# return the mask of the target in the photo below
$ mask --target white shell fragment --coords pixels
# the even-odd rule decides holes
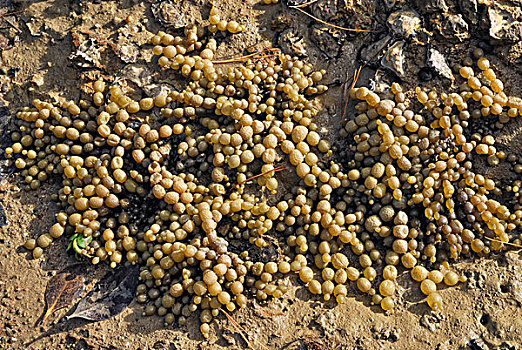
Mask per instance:
[[[410,10],[406,10],[402,11],[398,11],[391,14],[388,18],[387,22],[392,32],[400,35],[405,38],[410,38],[415,37],[421,28],[421,20],[417,12]]]
[[[398,41],[391,45],[382,59],[381,63],[384,67],[389,69],[394,72],[397,76],[402,77],[405,75],[404,66],[404,60],[405,60],[403,51],[404,41]]]
[[[454,77],[449,66],[448,66],[447,62],[445,58],[439,51],[434,48],[430,48],[428,52],[427,62],[428,66],[433,68],[438,74],[444,77],[453,81]]]
[[[514,41],[522,39],[522,22],[516,21],[511,13],[495,5],[488,8],[488,15],[491,23],[490,28],[490,36],[495,39]]]

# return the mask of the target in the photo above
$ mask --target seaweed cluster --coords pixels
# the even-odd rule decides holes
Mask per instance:
[[[209,323],[223,308],[229,311],[246,306],[249,299],[281,298],[289,288],[285,275],[296,274],[312,293],[341,303],[349,294],[350,281],[384,310],[394,311],[398,274],[408,269],[434,311],[443,309],[436,284],[454,285],[466,279],[450,269],[449,263],[470,256],[479,256],[504,249],[506,244],[521,244],[516,229],[521,224],[520,180],[504,186],[478,172],[473,163],[482,156],[493,166],[507,160],[520,173],[520,164],[495,147],[495,137],[487,132],[522,114],[522,99],[508,96],[481,52],[476,51],[477,63],[467,59],[459,70],[466,81],[456,93],[416,90],[417,101],[409,101],[397,82],[380,95],[364,87],[351,89],[350,98],[362,101],[355,105],[356,114],[346,116],[334,146],[327,142],[313,118],[319,113],[312,97],[328,90],[321,82],[325,71],[314,71],[309,63],[281,54],[220,68],[213,61],[217,47],[216,32],[240,32],[243,28],[235,21],[224,21],[213,8],[209,26],[186,26],[183,36],[160,32],[150,40],[159,65],[188,81],[184,89],[134,101],[117,84],[108,88],[103,80],[94,81],[92,97],[60,106],[38,100],[18,113],[12,146],[6,149],[29,189],[38,189],[47,178],[61,179],[60,190],[53,196],[61,208],[50,231],[26,242],[35,259],[55,240],[66,235],[73,250],[97,264],[105,261],[113,268],[125,263],[141,266],[137,300],[145,304],[144,315],[163,315],[166,324],[185,324],[190,313],[199,312],[202,335],[209,336]]]
[[[461,84],[459,92],[439,93],[434,89],[427,92],[418,87],[415,92],[417,101],[409,101],[399,84],[393,83],[388,91],[379,95],[364,87],[350,90],[350,97],[362,101],[354,107],[361,114],[345,120],[341,135],[353,140],[350,151],[341,152],[341,156],[350,161],[343,162],[349,181],[341,201],[343,207],[355,207],[355,214],[362,218],[353,228],[357,238],[349,237],[353,252],[359,256],[359,262],[366,278],[357,280],[359,289],[372,295],[373,302],[380,303],[384,310],[394,307],[386,289],[395,290],[388,281],[387,270],[399,265],[411,270],[411,279],[418,281],[430,307],[438,310],[443,306],[436,285],[443,282],[450,286],[467,279],[450,270],[448,262],[501,250],[508,244],[519,245],[522,237],[516,230],[521,224],[520,180],[503,184],[480,173],[480,158],[485,157],[489,166],[497,166],[502,161],[510,162],[515,172],[519,172],[516,157],[496,148],[493,132],[504,127],[511,119],[522,115],[522,99],[505,94],[502,81],[497,78],[482,50],[474,50],[476,66],[469,57],[454,69],[467,81]],[[376,276],[374,265],[385,265],[378,295],[371,283]]]

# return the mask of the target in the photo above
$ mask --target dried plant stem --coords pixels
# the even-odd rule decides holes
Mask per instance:
[[[373,30],[359,29],[348,28],[331,24],[320,19],[305,11],[298,7],[290,7],[299,11],[317,21],[325,25],[333,27],[341,30],[357,32],[374,32]]]
[[[254,52],[254,53],[239,57],[229,59],[217,60],[211,62],[214,64],[221,64],[230,63],[241,62],[253,57],[257,55],[259,55],[260,56],[255,58],[260,59],[270,57],[277,56],[277,53],[271,54],[263,55],[263,53],[279,51],[278,49],[269,48],[264,50],[260,52]]]
[[[243,184],[256,178],[267,174],[271,172],[275,172],[283,170],[285,170],[285,167],[283,166],[279,166],[275,168],[264,172],[256,175],[245,180],[240,182],[232,187],[231,190],[233,190],[238,186]]]
[[[355,70],[354,74],[352,78],[352,82],[350,86],[350,90],[354,88],[356,83],[363,68],[364,68],[381,52],[388,46],[391,40],[392,39],[389,39],[375,52],[373,56],[368,59],[365,63]],[[349,95],[347,89],[349,79],[347,78],[344,87],[343,96],[346,96],[346,100],[344,105],[342,119],[344,119],[346,112],[347,106],[350,100]]]
[[[520,245],[513,243],[507,242],[503,242],[499,240],[487,237],[484,237],[488,240],[501,243],[507,245],[514,246],[512,247],[521,248],[522,250],[522,245]]]
[[[9,16],[20,13],[24,12],[24,10],[19,10],[21,11],[17,11],[9,12],[4,14],[0,14],[0,18],[3,17]]]
[[[291,8],[302,8],[310,5],[318,1],[319,0],[312,0],[310,1],[309,1],[305,3],[298,5],[292,6],[288,6]]]
[[[361,69],[362,71],[362,66],[361,66],[357,68],[356,68],[353,75],[352,80],[352,82],[349,89],[347,89],[348,83],[348,75],[347,73],[347,78],[345,83],[344,85],[343,96],[346,96],[346,98],[343,109],[342,120],[344,120],[349,101],[350,101],[350,90],[353,89],[358,79]]]
[[[391,41],[391,39],[388,39],[374,54],[371,58],[362,65],[361,69],[365,67],[381,52],[388,46]]]
[[[255,349],[251,342],[247,339],[246,335],[246,331],[229,315],[226,311],[221,308],[218,309],[223,313],[236,329],[239,333],[245,342],[246,342],[250,349],[255,350]],[[263,349],[268,350],[267,346],[261,345]]]
[[[355,70],[354,77],[352,83],[350,87],[350,89],[353,89],[355,87],[356,83],[357,82],[361,71],[362,71],[363,67],[364,66],[361,66]]]

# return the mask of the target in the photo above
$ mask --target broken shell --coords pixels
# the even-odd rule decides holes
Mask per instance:
[[[386,42],[390,41],[391,37],[391,36],[388,35],[377,41],[372,43],[366,47],[364,47],[361,51],[361,59],[366,62],[370,61],[370,60],[375,54],[377,51],[377,56],[375,56],[375,60],[377,61],[382,58],[383,54],[382,50],[380,50],[385,44]]]
[[[506,10],[499,7],[495,5],[488,8],[488,14],[491,25],[490,28],[490,36],[495,39],[507,40],[512,41],[517,41],[522,39],[522,23],[514,19],[512,14]]]
[[[137,59],[139,52],[139,50],[137,46],[133,44],[129,45],[123,45],[118,48],[118,55],[124,63],[134,63],[138,60]]]
[[[87,39],[81,43],[77,50],[69,56],[69,59],[73,61],[77,66],[84,68],[90,68],[94,67],[98,68],[102,68],[103,66],[101,62],[101,55],[102,47],[95,42],[95,41],[91,39]]]
[[[438,74],[444,77],[453,81],[454,77],[448,65],[444,56],[437,50],[431,47],[428,52],[427,62],[428,66],[433,68]]]
[[[441,35],[447,39],[452,40],[456,38],[461,42],[464,40],[469,38],[468,25],[464,20],[460,14],[455,15],[451,14],[446,14],[444,21],[441,28],[439,28]]]
[[[181,9],[183,2],[173,2],[169,0],[154,3],[151,7],[152,12],[155,18],[164,25],[173,27],[178,28],[185,27],[188,23],[183,10]]]
[[[281,48],[283,52],[289,54],[298,56],[303,57],[307,56],[307,52],[306,50],[304,41],[302,36],[298,34],[293,28],[288,28],[282,32],[279,36],[278,41]]]
[[[421,20],[419,16],[415,11],[411,10],[407,10],[403,11],[398,11],[391,14],[388,18],[387,22],[392,32],[400,35],[405,38],[411,38],[416,36],[419,31],[421,27]]]
[[[381,61],[381,63],[384,67],[389,69],[393,72],[400,77],[402,77],[405,75],[404,66],[404,56],[403,51],[404,41],[398,41],[391,45],[384,56]]]
[[[313,25],[310,31],[310,39],[321,51],[324,54],[330,58],[338,57],[341,52],[341,49],[346,37],[346,34],[340,30],[333,28],[320,25]]]

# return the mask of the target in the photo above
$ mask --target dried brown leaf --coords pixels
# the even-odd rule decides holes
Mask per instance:
[[[43,322],[55,311],[71,305],[82,294],[85,289],[85,279],[80,275],[76,275],[69,272],[61,272],[50,279],[47,285],[45,294],[46,306],[46,310],[41,322]]]
[[[68,320],[74,318],[82,318],[91,321],[100,321],[115,316],[124,310],[134,299],[138,282],[139,269],[136,265],[129,268],[121,268],[115,272],[111,271],[104,276],[101,281],[95,285],[93,290],[83,298],[79,302],[74,312],[65,318]]]

